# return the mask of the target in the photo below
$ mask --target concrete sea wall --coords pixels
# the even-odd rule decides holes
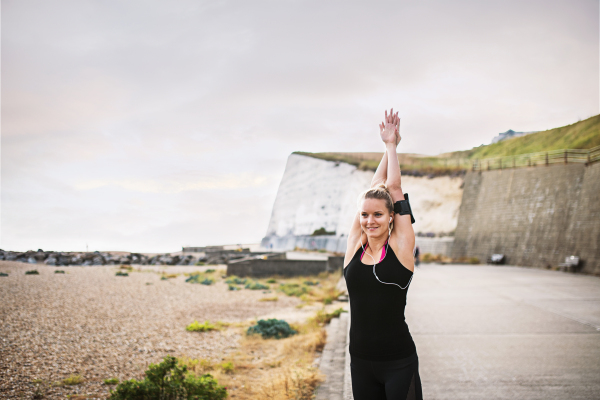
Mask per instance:
[[[583,263],[583,272],[600,274],[600,162],[589,166],[581,164],[545,166],[476,172],[468,172],[465,178],[464,192],[457,225],[452,253],[453,257],[477,257],[483,260],[495,253],[505,254],[509,264],[542,267],[555,266],[564,261],[565,257],[571,255],[579,256]]]

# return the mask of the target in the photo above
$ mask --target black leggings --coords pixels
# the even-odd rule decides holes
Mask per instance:
[[[418,357],[416,353],[406,358],[392,361],[370,361],[357,358],[353,356],[351,358],[351,366],[352,388],[354,400],[422,400],[422,392],[421,383],[418,371]]]

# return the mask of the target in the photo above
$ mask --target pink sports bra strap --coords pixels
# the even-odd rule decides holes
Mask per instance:
[[[386,242],[383,247],[381,257],[379,261],[380,262],[385,258],[386,252],[386,246],[388,242],[387,243],[387,239]],[[368,241],[366,245],[367,246],[365,246],[360,258],[362,260],[367,248],[368,248]]]

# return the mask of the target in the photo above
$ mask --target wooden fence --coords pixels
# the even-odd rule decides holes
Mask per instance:
[[[472,170],[475,171],[535,166],[542,166],[554,164],[563,164],[576,163],[588,165],[600,161],[600,145],[590,149],[571,149],[557,150],[502,157],[481,159],[470,160]]]

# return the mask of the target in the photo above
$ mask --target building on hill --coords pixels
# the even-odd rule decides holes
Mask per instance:
[[[516,137],[524,136],[529,134],[537,132],[538,131],[524,132],[516,132],[511,129],[510,129],[505,132],[501,133],[500,133],[492,139],[492,144],[495,143],[508,139]]]

